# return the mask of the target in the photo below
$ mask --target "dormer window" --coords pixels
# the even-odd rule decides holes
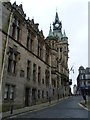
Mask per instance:
[[[12,31],[11,29],[12,33],[11,35],[14,39],[19,40],[20,34],[20,21],[15,18],[17,17],[14,17],[12,23],[13,21],[12,26]]]
[[[16,17],[13,18],[13,23],[16,24],[17,20],[16,21]]]

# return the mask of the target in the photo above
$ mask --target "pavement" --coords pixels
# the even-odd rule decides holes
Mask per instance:
[[[85,109],[85,110],[90,111],[90,96],[87,96],[87,99],[86,102],[87,100],[86,105],[84,100],[81,100],[79,104],[79,105]],[[88,103],[89,103],[89,104],[88,105]]]
[[[13,112],[11,115],[11,111],[0,113],[0,117],[1,115],[3,120],[17,115],[20,114],[26,113],[29,112],[37,111],[48,107],[48,106],[52,106],[63,100],[70,98],[68,97],[64,97],[66,98],[62,98],[58,100],[55,100],[51,101],[51,104],[48,102],[40,104],[27,107],[25,107],[21,109],[19,109],[13,110]]]
[[[76,118],[80,119],[81,118],[85,118],[85,120],[89,120],[90,116],[90,112],[86,110],[77,103],[81,103],[80,102],[82,99],[83,101],[82,96],[73,96],[68,99],[64,99],[59,102],[54,102],[53,104],[45,106],[46,107],[41,107],[38,109],[32,111],[28,111],[28,112],[12,116],[8,119],[6,120],[10,120],[10,118],[13,119],[11,118],[18,120],[16,119],[20,120],[18,119],[24,119],[22,120],[28,119],[32,120],[34,118],[44,118],[42,119],[47,118],[56,118],[54,119],[59,118],[69,118],[69,120],[72,120],[72,118]]]

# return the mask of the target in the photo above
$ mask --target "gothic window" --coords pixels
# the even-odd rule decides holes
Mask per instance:
[[[56,81],[54,79],[54,87],[56,87]]]
[[[14,93],[15,95],[15,86],[12,86],[11,84],[10,89],[10,100],[14,100],[14,95],[15,97]]]
[[[43,56],[43,52],[42,47],[43,47],[39,42],[38,40],[38,55],[41,59]]]
[[[20,28],[17,28],[17,39],[19,42],[20,32]]]
[[[48,100],[48,91],[46,91],[46,94]]]
[[[17,55],[14,53],[13,52],[13,56],[12,69],[12,73],[16,73],[16,59]]]
[[[44,84],[44,79],[42,79],[42,84]]]
[[[18,55],[17,51],[15,50],[15,46],[12,50],[12,48],[9,48],[8,62],[8,65],[7,70],[9,73],[13,73],[16,74],[16,68]]]
[[[38,90],[38,99],[40,99],[40,90]]]
[[[17,35],[16,38],[18,42],[20,38],[20,22],[21,21],[17,20],[17,25],[16,29],[17,27],[16,33],[17,31]]]
[[[16,30],[16,17],[13,17],[12,30],[12,35],[10,35],[14,38],[15,38]]]
[[[46,70],[45,73],[45,77],[46,85],[49,86],[49,79],[50,75],[49,70]]]
[[[20,21],[16,19],[18,18],[14,17],[13,19],[12,30],[12,37],[19,41],[20,33]]]
[[[62,52],[62,48],[60,48],[60,52]]]
[[[44,98],[44,89],[42,92],[42,98]]]
[[[30,37],[28,35],[27,40],[27,47],[29,50],[30,46]]]
[[[4,95],[4,99],[9,99],[9,85],[5,85],[5,90]]]
[[[41,83],[41,67],[38,67],[38,83]]]
[[[55,90],[53,88],[53,96],[55,94]]]
[[[6,84],[5,87],[4,96],[4,100],[14,100],[15,94],[15,86],[14,85],[10,85]]]
[[[12,72],[12,59],[8,58],[8,72]]]
[[[13,59],[13,52],[11,51],[9,52],[8,63],[8,72],[13,73],[13,64],[14,66]]]
[[[46,50],[46,63],[49,63],[49,52],[50,51]]]
[[[33,40],[31,38],[30,43],[30,49],[32,52],[33,48]]]
[[[36,81],[36,64],[33,64],[33,81]]]
[[[14,23],[12,26],[12,37],[15,38],[15,37],[16,25]]]
[[[31,70],[31,61],[28,60],[27,63],[27,79],[30,79],[30,75],[32,74],[30,74]]]
[[[31,38],[31,34],[29,29],[28,31],[27,40],[27,48],[30,50],[32,50],[32,46],[33,42]]]
[[[21,70],[20,73],[20,77],[24,77],[24,70]]]
[[[40,45],[38,43],[38,57],[40,53]]]

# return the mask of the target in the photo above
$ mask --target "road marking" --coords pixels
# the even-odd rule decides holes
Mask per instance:
[[[90,110],[82,105],[83,104],[78,103],[79,105],[80,106],[84,109],[88,111],[90,111]]]

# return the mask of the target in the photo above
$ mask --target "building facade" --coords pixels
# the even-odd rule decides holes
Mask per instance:
[[[38,23],[34,23],[34,19],[30,20],[30,18],[26,19],[26,14],[24,13],[22,4],[18,5],[15,2],[12,4],[9,2],[2,4],[2,30],[0,30],[2,34],[2,64],[4,67],[2,81],[2,101],[3,105],[9,108],[12,103],[17,108],[28,106],[41,103],[42,102],[47,102],[49,97],[53,99],[62,98],[60,97],[68,96],[70,87],[69,84],[68,62],[68,38],[66,35],[65,30],[63,34],[62,31],[62,25],[61,21],[59,21],[58,13],[56,11],[55,21],[53,24],[53,32],[50,25],[49,35],[48,35],[46,39],[43,34],[43,30],[39,31],[38,27],[39,25]]]
[[[79,74],[77,78],[77,89],[81,94],[81,90],[83,90],[83,88],[86,92],[86,94],[90,95],[90,68],[88,66],[86,69],[82,66],[80,66],[79,69]]]

